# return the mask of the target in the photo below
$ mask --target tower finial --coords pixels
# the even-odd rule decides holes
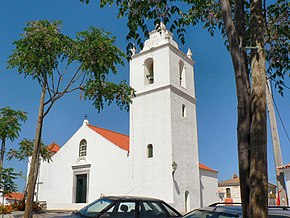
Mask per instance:
[[[89,115],[85,114],[83,123],[83,127],[85,125],[89,125],[88,116]]]
[[[191,48],[188,48],[187,55],[191,60],[192,58],[192,53],[190,49]]]

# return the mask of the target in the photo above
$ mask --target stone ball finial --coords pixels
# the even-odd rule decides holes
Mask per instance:
[[[88,125],[89,125],[89,122],[86,115],[85,118],[83,122],[83,126]]]

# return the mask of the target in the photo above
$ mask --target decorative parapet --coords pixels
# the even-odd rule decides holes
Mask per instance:
[[[172,45],[178,49],[178,45],[173,39],[173,34],[169,31],[168,31],[163,23],[161,23],[159,29],[153,31],[149,33],[149,39],[145,41],[144,46],[144,47],[141,52],[143,52],[151,49],[152,48],[157,47],[164,44],[168,44],[168,43]]]

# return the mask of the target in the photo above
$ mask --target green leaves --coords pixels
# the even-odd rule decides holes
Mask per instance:
[[[89,78],[104,79],[110,72],[117,73],[116,65],[119,64],[123,65],[123,59],[125,55],[121,50],[114,45],[115,37],[110,37],[110,34],[106,32],[91,26],[89,30],[77,33],[74,50],[72,50],[72,54],[70,57],[73,61],[77,61],[83,64],[82,65],[81,70],[88,74]]]
[[[8,64],[10,68],[17,67],[20,74],[29,75],[36,79],[46,78],[52,75],[53,70],[57,69],[59,62],[59,58],[66,57],[72,45],[72,40],[68,37],[60,33],[60,29],[61,21],[50,22],[46,20],[39,21],[30,21],[24,29],[24,33],[22,38],[14,42],[16,48],[13,53],[9,58]]]
[[[4,195],[17,191],[17,186],[14,181],[20,174],[16,173],[15,173],[13,168],[3,168],[2,167],[1,172],[0,189],[3,195],[4,193]]]
[[[14,42],[16,47],[9,59],[9,68],[17,68],[19,73],[37,79],[40,85],[47,84],[47,88],[48,96],[44,104],[46,107],[45,116],[52,107],[55,101],[59,99],[65,94],[77,90],[84,90],[89,86],[91,90],[101,90],[97,87],[92,87],[94,84],[107,83],[107,78],[110,73],[117,74],[117,66],[124,64],[122,59],[126,56],[119,48],[114,45],[115,38],[108,33],[100,29],[91,26],[87,31],[77,32],[75,40],[61,33],[61,21],[53,21],[41,20],[28,22],[21,39]],[[127,108],[130,102],[128,97],[122,96],[125,94],[124,89],[131,89],[124,83],[113,87],[113,92],[106,89],[106,93],[99,91],[97,95],[91,91],[85,92],[85,97],[92,100],[94,105],[100,110],[99,106],[106,102],[110,102],[115,99],[120,108]],[[101,92],[104,96],[96,98]],[[117,93],[123,93],[121,96]],[[91,84],[86,85],[87,82]]]
[[[21,161],[24,160],[28,159],[27,158],[32,156],[33,148],[34,145],[33,141],[32,141],[28,139],[23,139],[19,144],[19,149],[10,149],[10,150],[7,154],[7,159],[10,160],[14,158],[15,158]],[[52,153],[44,144],[42,141],[40,144],[40,156],[44,162],[45,161],[49,162],[51,161]]]
[[[21,123],[19,122],[23,122],[27,120],[27,113],[19,110],[18,111],[14,110],[7,106],[8,107],[0,108],[0,140],[4,141],[8,139],[11,141],[12,141],[18,137],[21,129]]]
[[[84,88],[85,94],[85,98],[87,98],[91,100],[93,100],[93,104],[99,112],[102,108],[103,110],[104,102],[107,102],[109,106],[111,103],[115,101],[118,106],[122,109],[129,110],[129,106],[128,102],[131,102],[130,97],[130,95],[133,91],[133,89],[126,84],[124,80],[120,84],[116,84],[99,80],[90,80],[86,85]]]
[[[267,14],[267,23],[265,38],[266,44],[265,46],[267,57],[266,57],[269,64],[267,72],[270,79],[275,80],[275,86],[277,87],[280,94],[283,95],[283,92],[285,85],[283,81],[285,75],[290,76],[290,61],[289,57],[290,45],[290,34],[289,30],[290,22],[290,2],[282,0],[278,0],[273,4],[268,7]]]

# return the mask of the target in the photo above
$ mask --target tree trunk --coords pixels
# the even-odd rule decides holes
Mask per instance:
[[[266,111],[266,80],[265,65],[264,42],[264,36],[263,38],[264,30],[263,26],[262,1],[260,0],[253,0],[251,3],[251,18],[250,22],[251,30],[252,47],[251,52],[252,86],[252,95],[251,114],[252,112],[251,138],[250,173],[250,200],[249,217],[255,217],[264,218],[268,217],[268,186],[267,163],[267,134]]]
[[[238,148],[239,167],[239,171],[241,194],[243,217],[248,217],[249,197],[250,192],[249,188],[250,156],[250,127],[251,115],[250,111],[251,95],[249,76],[247,72],[245,54],[243,50],[243,33],[244,29],[237,30],[232,19],[230,8],[230,4],[228,0],[220,0],[220,5],[222,12],[223,16],[224,24],[226,30],[230,48],[230,52],[234,68],[236,84],[236,88],[238,103],[238,122],[237,126]],[[237,28],[244,28],[243,20],[241,20]],[[241,4],[243,4],[243,1],[237,1],[237,7],[241,9]],[[243,18],[243,14],[241,11],[240,18],[238,14],[239,19],[244,19]]]
[[[32,218],[33,212],[33,204],[35,188],[36,183],[38,174],[39,160],[40,145],[42,129],[43,122],[44,106],[45,95],[46,91],[46,87],[47,81],[45,79],[42,89],[39,108],[38,118],[36,132],[34,141],[34,145],[30,167],[29,178],[28,176],[27,194],[24,217],[27,218]]]
[[[5,144],[6,140],[4,137],[2,140],[1,138],[2,141],[1,146],[1,150],[0,165],[0,169],[2,170],[4,158],[5,149],[6,145]],[[1,172],[1,174],[0,177],[2,174]]]

